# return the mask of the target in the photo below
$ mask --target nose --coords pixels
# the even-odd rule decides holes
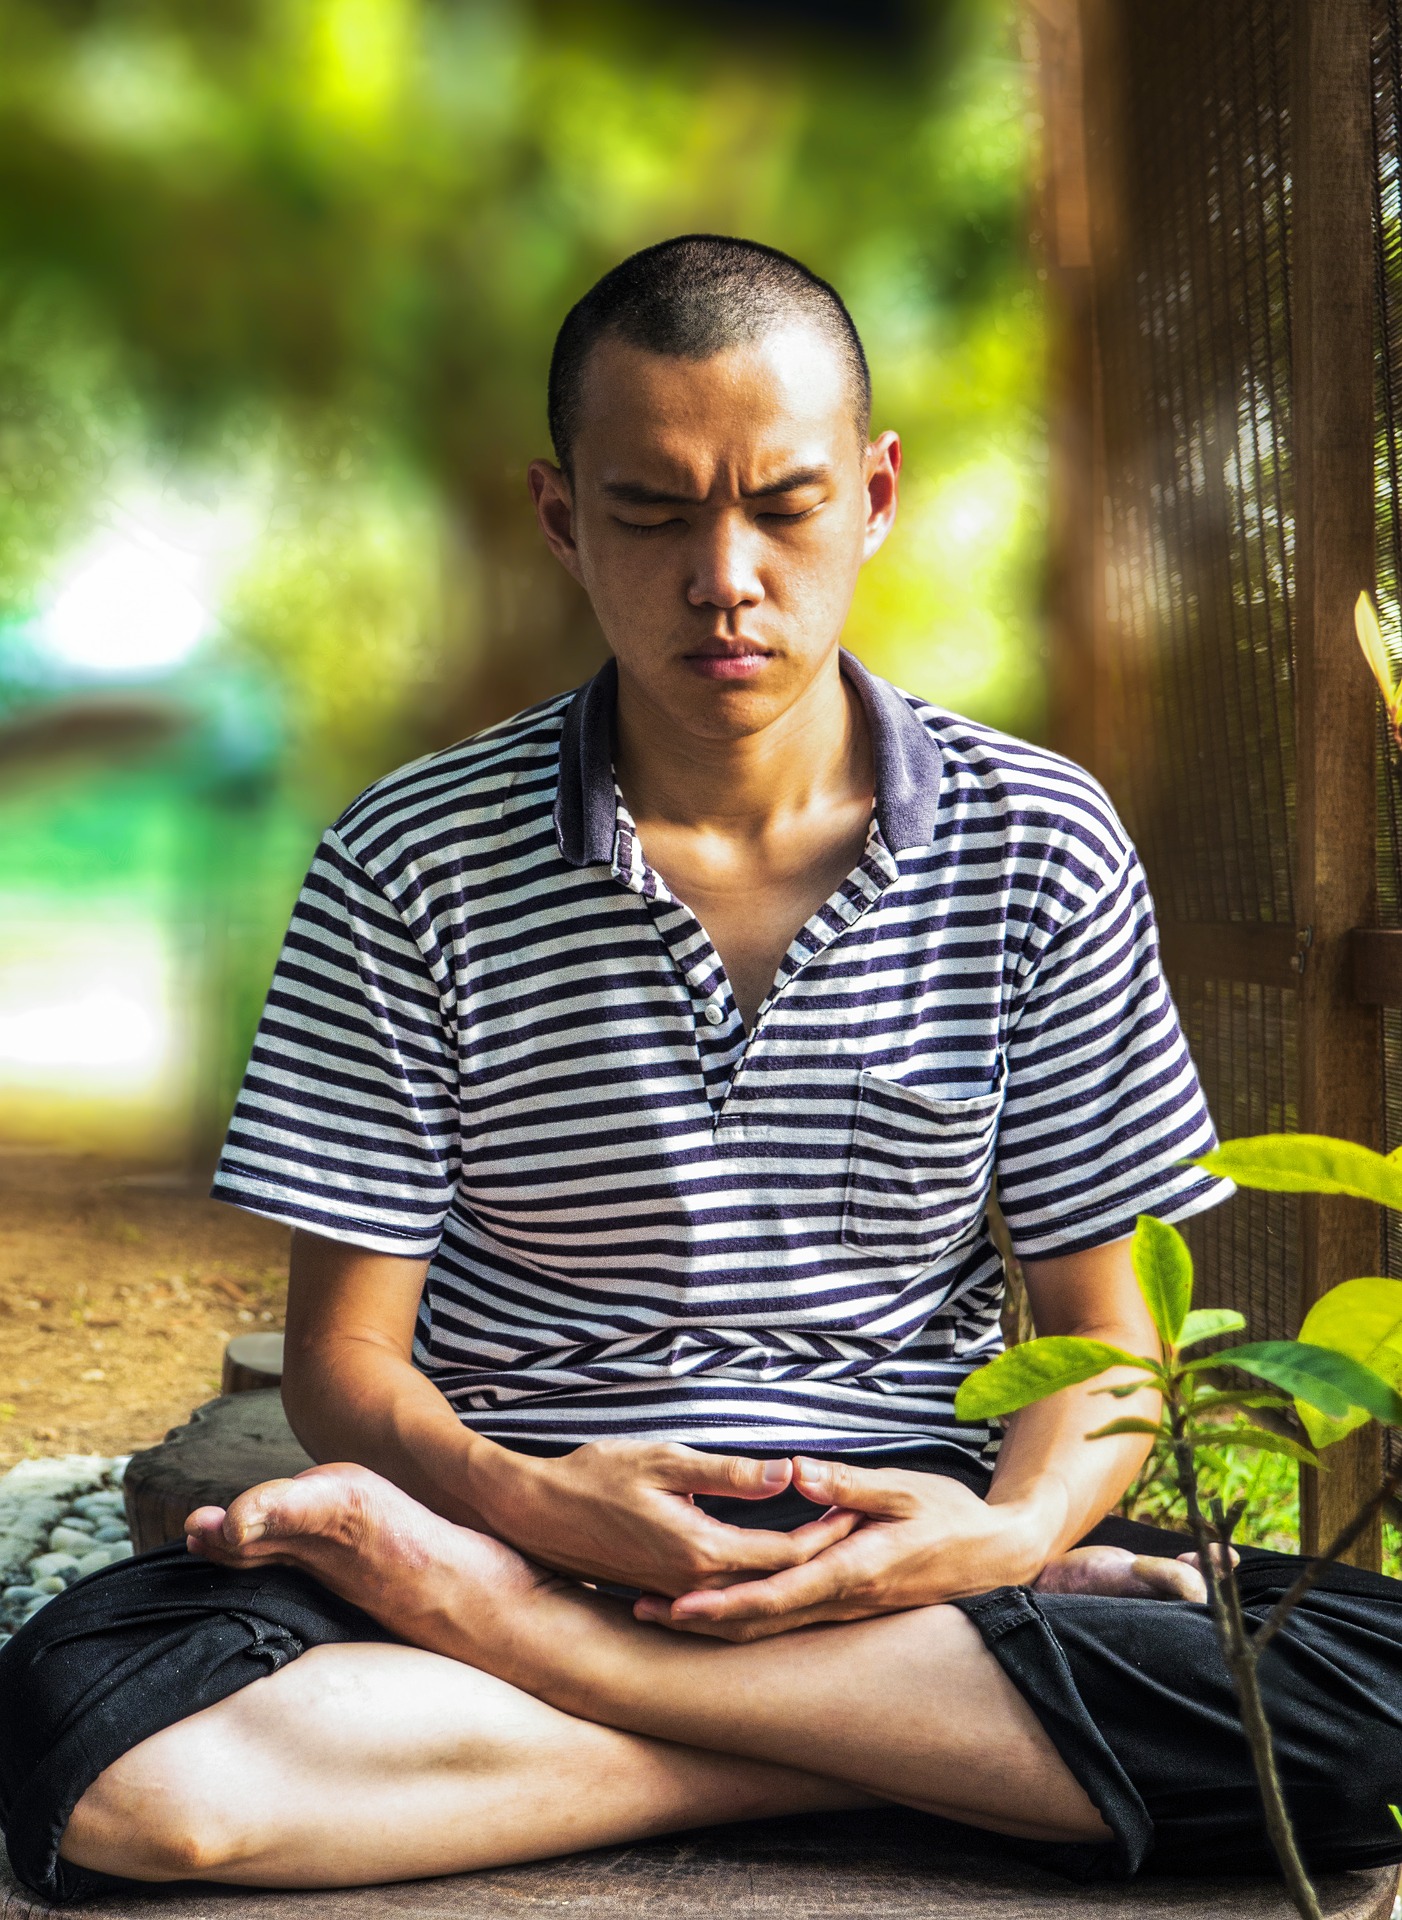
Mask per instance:
[[[758,564],[759,535],[742,515],[721,514],[697,530],[692,552],[692,567],[686,595],[690,604],[698,608],[711,606],[730,611],[759,604],[765,596]]]

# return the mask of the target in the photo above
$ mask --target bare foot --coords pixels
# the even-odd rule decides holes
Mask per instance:
[[[297,1566],[393,1630],[424,1644],[419,1632],[421,1621],[443,1611],[474,1615],[483,1630],[531,1594],[561,1582],[494,1537],[449,1523],[370,1470],[351,1464],[319,1465],[291,1479],[269,1481],[240,1495],[227,1510],[203,1506],[186,1519],[187,1548],[222,1566],[243,1568],[267,1562]]]
[[[1142,1599],[1165,1599],[1203,1603],[1208,1596],[1197,1553],[1187,1553],[1176,1558],[1135,1555],[1127,1549],[1109,1546],[1075,1548],[1051,1561],[1034,1584],[1034,1591]]]

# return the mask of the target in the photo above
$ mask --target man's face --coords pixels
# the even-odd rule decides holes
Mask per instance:
[[[724,740],[760,731],[790,709],[834,657],[861,565],[882,543],[894,517],[899,443],[891,433],[865,448],[858,441],[850,376],[833,344],[816,328],[797,322],[702,361],[660,356],[609,337],[599,342],[587,362],[572,482],[545,461],[531,467],[532,492],[551,549],[585,586],[630,694],[695,735]]]

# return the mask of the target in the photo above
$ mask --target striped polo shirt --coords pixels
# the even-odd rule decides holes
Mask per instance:
[[[699,1445],[853,1452],[952,1445],[986,1456],[993,1436],[952,1413],[959,1381],[998,1350],[1003,1271],[986,1216],[993,1182],[1016,1251],[1027,1259],[1081,1250],[1129,1234],[1140,1211],[1178,1220],[1230,1191],[1184,1163],[1213,1143],[1212,1127],[1159,964],[1152,908],[1138,860],[1102,790],[1067,761],[906,695],[842,656],[871,726],[875,810],[861,861],[794,937],[750,1033],[706,929],[652,868],[613,776],[614,664],[581,689],[387,776],[355,801],[323,839],[295,909],[215,1180],[216,1197],[354,1246],[429,1260],[413,1356],[469,1427],[502,1441],[572,1445],[615,1435],[664,1436]]]

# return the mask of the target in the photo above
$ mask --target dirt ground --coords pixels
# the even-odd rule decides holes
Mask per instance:
[[[50,1154],[0,1145],[0,1471],[27,1456],[73,1452],[122,1453],[151,1444],[218,1390],[224,1344],[237,1332],[281,1330],[285,1305],[288,1232],[205,1198],[205,1184],[181,1173],[92,1155]]]

